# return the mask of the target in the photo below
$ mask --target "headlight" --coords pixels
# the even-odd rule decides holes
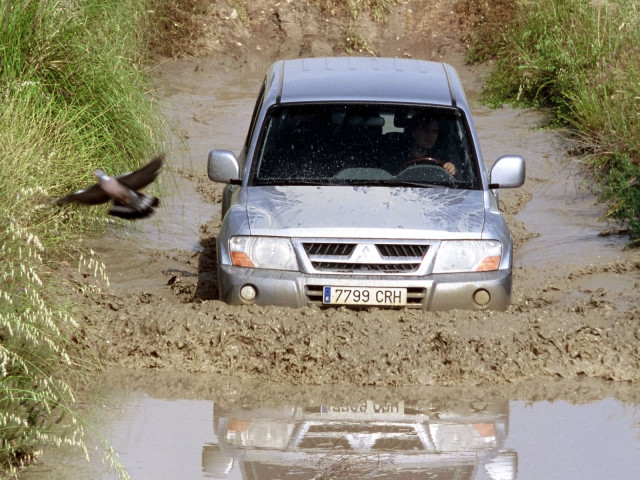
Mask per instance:
[[[502,252],[502,246],[500,242],[495,240],[454,240],[450,241],[442,241],[437,254],[433,272],[434,273],[477,272],[498,270],[500,264]]]
[[[295,425],[290,423],[262,420],[243,420],[231,419],[228,424],[225,439],[232,445],[247,448],[267,448],[281,450],[285,449],[290,441]]]
[[[491,423],[478,423],[476,424],[429,424],[430,434],[436,448],[439,452],[471,452],[485,450],[497,447],[497,440],[495,424]]]
[[[254,268],[258,268],[282,270],[298,270],[298,266],[292,244],[288,238],[272,237],[235,236],[231,238],[229,244],[232,262],[233,265]]]

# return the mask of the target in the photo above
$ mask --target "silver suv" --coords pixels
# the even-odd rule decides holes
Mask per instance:
[[[245,144],[238,158],[228,150],[211,150],[207,171],[211,180],[226,183],[222,205],[223,220],[217,243],[218,278],[220,299],[231,304],[406,307],[428,310],[469,309],[506,309],[510,303],[512,280],[512,238],[498,206],[496,189],[522,186],[525,176],[524,160],[518,156],[502,156],[486,172],[469,108],[457,72],[448,64],[407,59],[336,57],[278,61],[269,68],[256,103]]]

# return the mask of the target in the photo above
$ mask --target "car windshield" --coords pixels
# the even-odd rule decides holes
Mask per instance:
[[[252,169],[250,185],[364,185],[379,186],[443,187],[470,189],[480,189],[476,158],[463,114],[458,109],[382,104],[336,104],[279,105],[271,108],[264,123],[256,159]]]

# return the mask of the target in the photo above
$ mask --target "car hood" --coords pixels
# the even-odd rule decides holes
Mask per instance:
[[[483,191],[440,188],[426,188],[346,186],[267,186],[246,188],[246,211],[251,234],[299,237],[321,237],[400,238],[481,238],[485,217]]]

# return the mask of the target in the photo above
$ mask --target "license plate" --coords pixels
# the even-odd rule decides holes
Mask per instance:
[[[325,286],[323,290],[323,304],[338,305],[366,305],[389,306],[402,306],[407,304],[407,288],[382,288],[360,287],[337,287]]]

